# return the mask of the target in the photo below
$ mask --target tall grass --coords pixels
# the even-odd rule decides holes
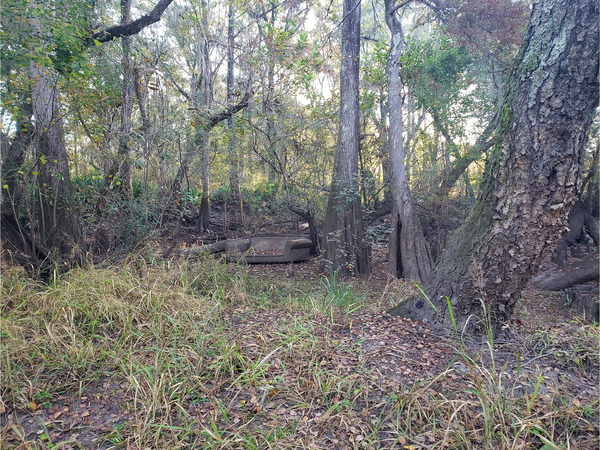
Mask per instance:
[[[494,363],[494,342],[477,351],[455,341],[455,360],[435,377],[403,386],[373,376],[377,362],[361,350],[360,344],[332,333],[332,324],[349,326],[368,301],[360,286],[333,277],[309,282],[291,279],[275,280],[252,276],[244,266],[226,265],[210,257],[193,263],[149,263],[135,258],[119,267],[79,269],[56,278],[50,287],[36,284],[16,270],[3,270],[1,282],[1,405],[13,418],[0,433],[0,447],[9,448],[35,441],[42,446],[41,435],[32,438],[23,420],[34,409],[48,410],[59,398],[83,396],[96,382],[108,380],[121,387],[112,392],[116,402],[126,398],[127,419],[101,438],[114,446],[140,448],[386,448],[412,446],[419,448],[525,448],[529,445],[568,445],[571,435],[597,434],[598,401],[572,403],[565,394],[548,387],[542,371],[518,370],[516,377]],[[68,445],[66,440],[51,445]]]

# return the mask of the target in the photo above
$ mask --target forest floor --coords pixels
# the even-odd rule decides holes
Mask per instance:
[[[59,277],[48,287],[29,282],[17,269],[5,268],[2,280],[2,397],[0,401],[0,448],[120,448],[143,449],[166,448],[314,448],[318,449],[533,448],[596,449],[599,445],[599,328],[565,308],[557,294],[532,291],[525,292],[510,327],[512,339],[474,343],[456,336],[440,334],[426,324],[387,315],[386,310],[415,289],[412,285],[386,277],[385,247],[374,249],[374,272],[350,281],[326,277],[319,269],[317,257],[301,264],[251,265],[224,264],[217,258],[181,261],[131,256],[119,266],[87,268]]]

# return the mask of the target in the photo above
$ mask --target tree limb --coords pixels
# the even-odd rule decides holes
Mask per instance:
[[[231,105],[226,109],[209,117],[207,121],[201,127],[206,131],[210,130],[222,121],[231,117],[238,112],[248,106],[251,93],[247,92],[241,101],[235,105]]]
[[[441,177],[441,181],[439,187],[439,194],[445,194],[455,184],[458,179],[472,162],[480,158],[483,153],[493,146],[493,140],[489,139],[498,126],[499,120],[499,115],[497,112],[474,144],[464,156],[460,156],[455,159],[450,167],[444,170]],[[440,119],[436,113],[433,113],[434,119],[438,128],[446,140],[451,145],[456,146],[446,127],[444,127]]]
[[[142,29],[159,21],[166,8],[174,1],[172,0],[160,0],[151,12],[146,14],[132,22],[124,24],[117,25],[95,33],[91,36],[84,39],[84,43],[89,46],[93,45],[96,41],[101,43],[108,42],[117,38],[135,35],[139,33]]]

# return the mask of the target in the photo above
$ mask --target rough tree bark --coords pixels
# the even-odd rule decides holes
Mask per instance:
[[[360,0],[343,0],[343,6],[341,79],[340,90],[341,99],[340,110],[340,126],[332,180],[323,230],[323,248],[325,252],[325,259],[331,263],[330,269],[345,274],[362,274],[370,271],[369,249],[365,242],[358,179],[358,160],[360,125],[359,120],[359,83],[360,29]]]
[[[598,104],[598,0],[543,0],[534,6],[526,35],[509,80],[498,133],[498,141],[488,160],[480,194],[467,220],[455,234],[423,289],[438,310],[436,314],[422,298],[412,298],[393,308],[392,313],[449,324],[451,318],[446,298],[450,301],[457,324],[475,334],[482,326],[474,317],[482,317],[482,304],[489,315],[492,328],[497,331],[509,320],[522,290],[538,267],[543,252],[556,243],[564,229],[569,211],[578,194],[583,156],[594,109]]]
[[[201,3],[201,19],[200,23],[196,29],[196,63],[201,69],[199,72],[194,94],[196,104],[201,111],[209,111],[213,100],[213,88],[211,64],[209,52],[208,35],[208,3],[204,0]],[[201,159],[201,189],[202,189],[200,210],[199,214],[200,218],[200,228],[203,230],[209,230],[209,225],[210,205],[209,201],[210,193],[210,128],[201,125],[202,119],[199,117],[197,121],[195,142],[200,151]]]
[[[230,160],[229,175],[229,202],[233,207],[234,216],[234,220],[238,220],[243,223],[243,208],[240,187],[240,170],[239,157],[236,140],[234,116],[228,118],[228,126],[230,139],[228,148],[228,152]],[[235,54],[234,50],[235,42],[235,34],[234,1],[230,0],[228,8],[228,26],[227,35],[228,39],[227,52],[226,98],[227,104],[232,105],[234,101],[234,72]]]
[[[34,133],[39,172],[38,178],[39,198],[39,231],[40,245],[48,251],[48,262],[57,262],[61,260],[78,261],[82,246],[81,232],[76,215],[73,210],[73,198],[60,104],[60,95],[57,83],[57,77],[51,68],[44,68],[35,62],[31,64],[31,77],[33,81],[32,100],[35,129]]]
[[[391,42],[386,71],[388,89],[389,119],[390,123],[388,132],[391,173],[391,189],[393,201],[392,224],[389,247],[389,271],[392,276],[420,282],[427,280],[431,271],[432,263],[424,236],[421,223],[415,209],[413,200],[408,183],[404,161],[405,155],[403,139],[402,96],[402,83],[400,77],[400,58],[403,52],[403,32],[401,22],[396,15],[398,11],[395,0],[385,0],[386,16],[386,21],[391,34]]]

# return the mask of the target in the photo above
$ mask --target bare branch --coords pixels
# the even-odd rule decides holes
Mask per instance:
[[[224,120],[227,119],[248,106],[251,93],[247,92],[239,103],[230,106],[226,109],[209,117],[203,126],[205,131],[209,131],[219,123]]]
[[[146,14],[132,22],[124,24],[117,25],[95,33],[90,37],[85,39],[84,41],[86,45],[92,45],[96,42],[104,43],[122,37],[131,36],[139,33],[142,29],[159,21],[167,7],[174,1],[172,0],[160,0],[151,12]]]

